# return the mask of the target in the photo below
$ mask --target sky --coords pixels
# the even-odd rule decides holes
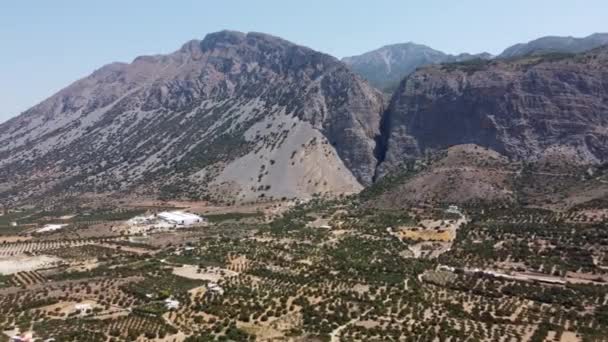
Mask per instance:
[[[545,35],[586,36],[595,32],[608,32],[608,0],[513,0],[505,1],[483,0],[375,0],[371,1],[351,0],[222,0],[218,1],[158,0],[111,0],[95,1],[73,0],[1,0],[0,8],[0,122],[17,115],[78,79],[86,76],[99,67],[115,61],[129,62],[139,55],[173,52],[190,39],[201,39],[208,33],[226,29],[269,33],[338,57],[361,54],[384,45],[412,41],[449,53],[486,51],[495,54],[516,43],[525,42]]]

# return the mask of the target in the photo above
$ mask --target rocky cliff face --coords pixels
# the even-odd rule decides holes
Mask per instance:
[[[550,36],[544,37],[529,42],[514,45],[504,50],[498,57],[501,58],[511,58],[520,57],[532,54],[555,53],[581,53],[608,44],[608,33],[596,33],[583,38]]]
[[[405,158],[420,156],[426,152],[443,149],[453,145],[474,144],[490,148],[512,158],[535,159],[547,153],[567,155],[584,162],[608,161],[608,48],[601,48],[585,54],[570,56],[557,55],[531,56],[511,61],[496,60],[427,67],[414,73],[403,81],[391,100],[384,123],[384,160],[379,169],[380,176],[396,166]]]
[[[0,126],[0,198],[16,201],[32,198],[91,192],[126,192],[144,195],[185,196],[223,200],[254,200],[265,197],[304,197],[319,192],[352,192],[371,182],[377,161],[373,152],[383,106],[381,95],[335,58],[269,35],[223,31],[208,35],[203,41],[190,41],[173,54],[137,57],[131,64],[116,63],[102,67],[91,75],[74,83],[38,105]]]
[[[379,49],[365,53],[361,55],[343,58],[343,61],[357,73],[367,80],[378,89],[391,93],[403,78],[417,69],[417,68],[433,64],[458,62],[475,59],[490,59],[492,56],[486,53],[478,54],[471,54],[465,53],[457,55],[450,55],[423,45],[411,43],[405,43],[385,46]]]

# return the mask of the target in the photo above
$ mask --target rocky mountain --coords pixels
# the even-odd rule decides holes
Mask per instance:
[[[403,81],[391,101],[382,125],[384,141],[380,144],[384,161],[380,165],[378,174],[382,175],[395,168],[406,158],[422,156],[430,151],[435,151],[461,144],[474,144],[491,149],[513,159],[537,160],[548,154],[554,154],[583,163],[595,163],[608,161],[608,46],[577,55],[537,55],[511,60],[472,61],[454,64],[427,67],[412,74]]]
[[[375,142],[383,109],[382,96],[335,58],[269,35],[224,31],[207,35],[202,41],[192,40],[172,54],[138,57],[131,63],[116,63],[104,66],[87,77],[77,81],[41,103],[0,126],[0,198],[13,202],[38,198],[54,199],[75,194],[128,194],[132,196],[188,197],[226,201],[254,201],[261,198],[306,197],[316,193],[353,193],[372,181],[376,165]]]
[[[411,73],[420,67],[433,64],[456,62],[460,62],[473,59],[488,59],[493,57],[489,53],[476,54],[471,54],[465,53],[457,55],[450,55],[423,45],[413,43],[409,43],[388,45],[361,55],[343,58],[342,61],[348,65],[356,72],[377,88],[388,93],[392,92],[403,78]]]
[[[517,44],[506,49],[497,57],[501,58],[510,58],[519,57],[531,54],[554,53],[579,53],[588,51],[604,45],[608,44],[608,33],[598,33],[582,38],[568,37],[550,36],[544,37],[525,43]]]

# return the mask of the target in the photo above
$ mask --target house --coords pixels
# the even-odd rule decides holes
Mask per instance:
[[[223,295],[225,290],[216,283],[210,282],[207,287],[209,291],[217,293],[221,295]]]
[[[169,310],[176,310],[178,309],[180,304],[179,301],[171,299],[172,298],[167,298],[165,301],[165,307]]]
[[[459,207],[455,205],[450,205],[446,211],[447,213],[456,214],[461,214]]]
[[[456,271],[457,270],[453,267],[445,265],[439,265],[437,268],[438,271],[443,271],[452,272],[452,273]]]
[[[12,336],[10,339],[10,342],[32,342],[33,340],[33,338],[32,333],[24,333],[24,334]]]
[[[74,309],[80,313],[82,315],[87,313],[88,310],[89,312],[92,308],[91,304],[83,303],[79,303],[74,306]]]

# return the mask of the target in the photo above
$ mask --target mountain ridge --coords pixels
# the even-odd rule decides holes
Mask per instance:
[[[537,158],[550,148],[569,157],[580,155],[582,163],[604,162],[602,100],[608,91],[602,80],[605,49],[601,47],[585,54],[536,54],[506,59],[473,58],[468,53],[449,57],[461,61],[420,66],[401,82],[388,106],[384,97],[339,59],[277,37],[255,32],[222,31],[186,42],[170,54],[136,56],[131,63],[110,62],[0,126],[0,196],[6,201],[50,198],[83,194],[126,194],[145,197],[202,199],[225,203],[285,198],[308,198],[321,194],[354,194],[395,169],[401,161],[460,144],[476,144],[517,159]],[[400,44],[415,49],[428,48],[429,56],[441,56],[441,52],[413,43]],[[516,121],[506,114],[515,113]]]
[[[608,33],[594,33],[588,36],[580,38],[569,36],[547,36],[535,39],[526,43],[521,43],[513,45],[505,49],[502,53],[498,55],[498,58],[509,58],[520,57],[531,54],[559,52],[560,53],[582,53],[604,45],[608,44]]]

